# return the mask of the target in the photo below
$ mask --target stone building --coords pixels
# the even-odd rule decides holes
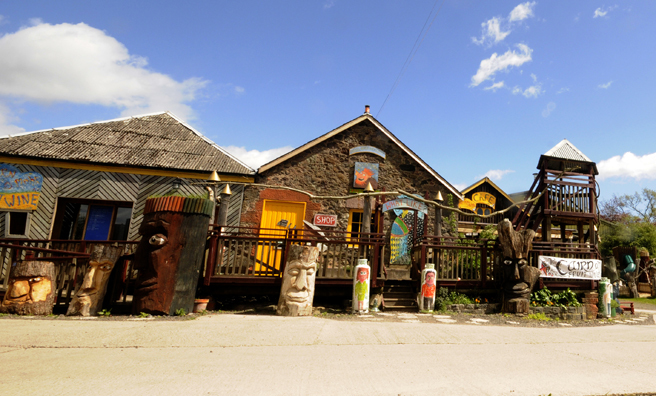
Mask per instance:
[[[361,192],[369,182],[374,190],[392,192],[400,190],[433,200],[440,193],[445,199],[450,196],[455,204],[463,198],[460,192],[441,176],[370,114],[367,109],[364,114],[325,134],[260,167],[254,182],[271,186],[283,186],[305,191],[317,196],[345,196]],[[312,200],[305,194],[299,192],[260,186],[246,186],[241,218],[241,226],[279,229],[283,228],[337,230],[349,232],[360,232],[363,216],[363,198],[333,200]],[[418,203],[415,208],[424,208],[417,211],[407,205],[412,199],[402,198],[393,209],[382,207],[384,218],[382,228],[372,220],[372,232],[383,232],[393,239],[396,234],[412,234],[412,227],[418,228],[417,232],[424,232],[423,222],[427,222],[425,232],[434,233],[434,209]],[[387,255],[387,265],[394,262],[394,251]],[[409,257],[400,255],[401,264],[408,264]],[[384,199],[389,202],[400,197],[388,195]]]

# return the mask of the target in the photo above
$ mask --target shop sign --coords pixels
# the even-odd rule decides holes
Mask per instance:
[[[428,209],[427,205],[421,202],[405,197],[401,197],[394,200],[387,202],[383,204],[383,211],[385,212],[394,209],[407,209],[416,210],[424,214],[428,214]]]
[[[496,197],[493,195],[489,193],[483,192],[477,192],[473,194],[472,199],[473,202],[478,203],[484,204],[494,209],[496,201]]]
[[[336,227],[337,225],[337,215],[321,214],[315,214],[313,222],[313,225],[317,226]]]
[[[601,279],[602,271],[602,261],[597,259],[574,259],[546,256],[538,256],[538,267],[540,271],[540,276],[544,278],[559,278],[576,279],[597,280]]]
[[[41,174],[29,172],[20,172],[16,167],[6,164],[0,164],[0,209],[33,210],[37,209],[43,178]]]
[[[385,159],[387,154],[383,151],[375,147],[371,146],[359,146],[353,148],[349,150],[349,155],[351,155],[363,153],[369,153],[377,155]]]
[[[463,209],[474,211],[476,210],[476,202],[473,201],[468,198],[463,199],[465,200],[459,201],[458,206],[458,208]]]

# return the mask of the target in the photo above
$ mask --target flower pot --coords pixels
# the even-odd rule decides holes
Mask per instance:
[[[206,310],[207,306],[209,302],[209,299],[195,299],[194,304],[193,312],[195,313],[199,313]]]

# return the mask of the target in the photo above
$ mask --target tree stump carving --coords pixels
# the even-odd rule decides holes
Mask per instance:
[[[284,316],[311,316],[313,308],[313,299],[315,287],[315,281],[319,247],[292,245],[289,252],[289,259],[285,267],[283,278],[283,282],[277,308],[277,314]]]
[[[8,288],[0,308],[0,313],[9,313],[23,315],[47,315],[52,314],[55,298],[55,270],[53,262],[39,261],[20,261],[12,264],[8,284]]]
[[[522,314],[528,314],[530,295],[535,284],[539,277],[539,269],[528,266],[528,253],[531,247],[532,241],[536,233],[532,230],[523,230],[518,232],[514,230],[511,223],[508,219],[504,219],[497,227],[499,241],[503,250],[503,260],[501,265],[503,305],[503,312]]]

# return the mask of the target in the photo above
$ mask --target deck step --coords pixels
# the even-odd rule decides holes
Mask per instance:
[[[416,312],[418,309],[416,298],[416,292],[414,284],[411,280],[390,280],[388,279],[383,287],[384,307],[386,311],[409,311]]]

